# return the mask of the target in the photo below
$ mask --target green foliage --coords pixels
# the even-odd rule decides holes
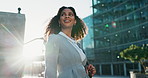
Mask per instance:
[[[140,62],[140,61],[148,59],[148,49],[143,47],[140,47],[135,45],[131,45],[131,46],[128,47],[130,48],[127,48],[120,52],[120,55],[122,58],[130,60],[132,62]]]
[[[139,62],[142,66],[144,62],[146,60],[148,60],[148,50],[147,46],[140,47],[135,45],[132,45],[130,46],[122,51],[121,50],[120,55],[122,58],[130,60],[132,62]],[[143,67],[145,68],[144,65]]]

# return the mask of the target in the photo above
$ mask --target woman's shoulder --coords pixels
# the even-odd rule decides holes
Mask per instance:
[[[61,36],[58,34],[52,34],[48,37],[48,41],[57,41],[61,40]]]

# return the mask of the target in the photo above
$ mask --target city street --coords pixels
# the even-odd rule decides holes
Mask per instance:
[[[117,76],[95,76],[93,77],[91,78],[129,78],[129,77]],[[42,78],[44,77],[32,76],[25,76],[22,78]]]
[[[52,72],[57,74],[55,76],[68,78],[73,77],[84,77],[86,70],[90,70],[92,73],[97,72],[92,78],[148,78],[148,0],[69,0],[35,0],[1,0],[0,9],[0,78],[44,78],[45,72],[51,77]],[[83,68],[84,62],[88,62],[87,67]],[[54,34],[56,36],[50,36]],[[94,65],[92,66],[88,64]]]

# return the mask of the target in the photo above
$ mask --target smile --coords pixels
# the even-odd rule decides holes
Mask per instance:
[[[64,20],[64,23],[70,23],[72,21],[68,20]]]

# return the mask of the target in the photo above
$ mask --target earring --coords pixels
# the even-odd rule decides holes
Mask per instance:
[[[61,27],[60,21],[59,23],[59,27]]]
[[[60,22],[57,23],[59,23],[59,27],[61,27]]]
[[[76,20],[73,25],[74,27],[76,24]]]
[[[75,26],[77,24],[75,23],[72,25]]]
[[[60,27],[61,27],[60,23],[59,26]]]

